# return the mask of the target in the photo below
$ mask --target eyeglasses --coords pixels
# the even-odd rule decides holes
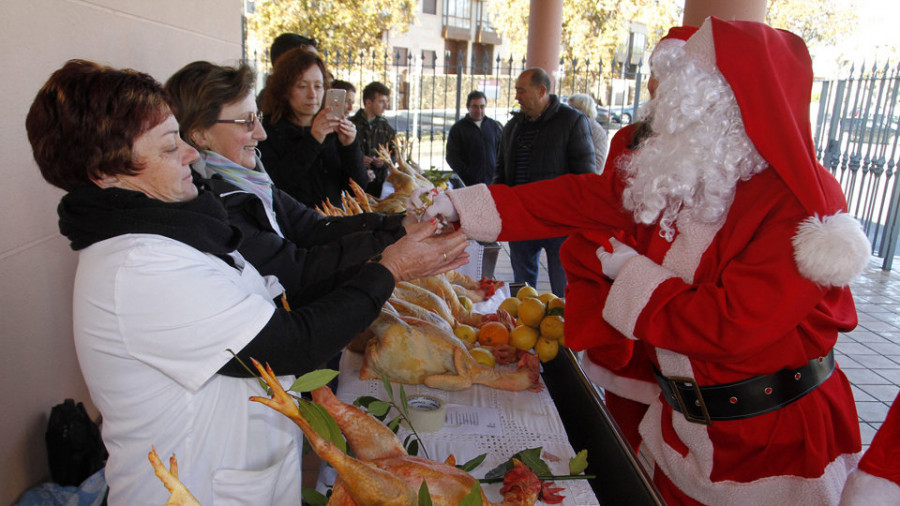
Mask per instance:
[[[254,113],[248,113],[245,118],[239,119],[218,119],[214,122],[219,123],[226,123],[243,124],[248,132],[253,131],[255,127],[257,121],[262,122],[264,117],[262,111],[258,111]]]

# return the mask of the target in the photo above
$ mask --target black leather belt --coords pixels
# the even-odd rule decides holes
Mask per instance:
[[[712,421],[737,420],[768,413],[794,402],[813,390],[830,377],[835,367],[833,349],[826,356],[813,359],[806,365],[795,369],[784,369],[773,374],[757,376],[736,382],[699,387],[693,378],[666,377],[654,368],[658,383],[667,402],[677,411],[682,413],[688,421],[710,425]]]

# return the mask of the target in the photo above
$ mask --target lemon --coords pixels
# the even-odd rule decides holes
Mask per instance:
[[[460,303],[464,309],[468,311],[472,311],[473,307],[473,302],[469,297],[465,296],[459,296],[458,298]]]
[[[526,285],[517,290],[516,297],[521,300],[528,298],[537,298],[538,294],[537,290],[533,287]]]
[[[476,361],[481,364],[490,367],[494,367],[496,362],[495,358],[491,351],[485,348],[481,347],[476,347],[469,350],[469,352]]]
[[[547,292],[547,293],[540,294],[537,298],[546,304],[549,304],[549,301],[559,297],[556,296],[556,295],[551,292]]]
[[[518,310],[521,300],[515,297],[511,297],[504,299],[498,307],[498,310],[505,310],[515,319],[518,315]]]
[[[564,332],[564,318],[557,315],[550,315],[543,318],[540,323],[540,332],[541,336],[551,339],[558,339],[562,337]]]
[[[565,299],[561,298],[555,298],[547,302],[547,313],[553,315],[563,316],[565,308]]]
[[[519,349],[527,351],[532,349],[540,336],[538,331],[535,328],[525,325],[518,326],[510,332],[509,344]]]
[[[537,328],[540,324],[546,313],[546,308],[543,302],[536,298],[529,298],[522,301],[519,307],[518,316],[524,324]]]
[[[541,362],[547,362],[555,358],[559,351],[559,345],[557,340],[549,339],[541,336],[537,341],[534,348],[536,354]]]
[[[471,343],[475,343],[477,339],[477,333],[476,329],[469,325],[465,324],[459,324],[454,330],[454,335],[458,338],[466,342]]]

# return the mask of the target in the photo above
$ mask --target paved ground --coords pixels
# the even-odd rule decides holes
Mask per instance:
[[[864,448],[868,446],[877,430],[884,420],[890,406],[900,389],[900,273],[881,270],[881,259],[873,259],[863,276],[851,285],[858,312],[859,324],[854,331],[840,335],[836,348],[836,360],[851,382],[856,402]],[[512,269],[509,263],[508,246],[502,242],[494,274],[497,280],[513,281]],[[550,291],[545,260],[542,256],[538,285],[539,292]]]

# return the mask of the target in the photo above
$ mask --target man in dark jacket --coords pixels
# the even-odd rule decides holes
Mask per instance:
[[[557,96],[550,94],[550,79],[546,72],[539,68],[529,68],[520,74],[516,83],[516,99],[521,107],[521,112],[515,115],[505,126],[502,134],[496,174],[494,182],[512,186],[540,180],[550,179],[566,174],[596,173],[591,133],[588,119],[580,112],[560,102]],[[550,239],[510,242],[510,256],[515,282],[526,282],[533,286],[537,284],[539,258],[541,249],[546,252],[549,275],[553,294],[563,297],[567,280],[559,258],[559,249],[565,237]]]
[[[484,93],[476,90],[468,94],[466,106],[469,113],[452,126],[448,137],[446,159],[451,168],[468,187],[480,183],[491,184],[494,178],[497,160],[497,154],[503,127],[498,122],[485,115],[486,97]]]

